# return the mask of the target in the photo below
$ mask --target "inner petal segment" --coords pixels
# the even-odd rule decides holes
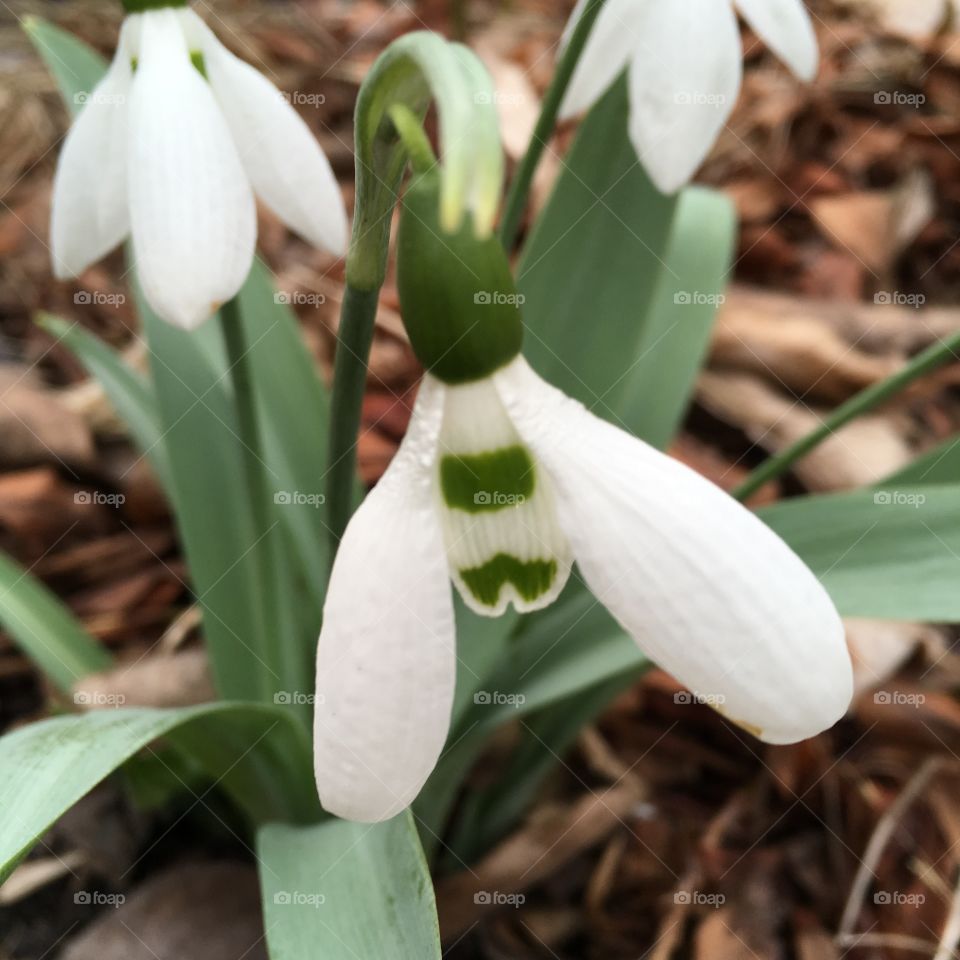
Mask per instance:
[[[488,380],[447,388],[438,462],[437,484],[451,576],[466,603],[477,613],[490,616],[501,615],[510,602],[522,613],[547,606],[557,597],[567,580],[573,562],[569,546],[558,522],[549,479],[520,439],[504,409],[492,381]]]

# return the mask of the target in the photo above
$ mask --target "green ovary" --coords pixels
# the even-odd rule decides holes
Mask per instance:
[[[460,571],[460,576],[466,586],[477,600],[484,605],[492,608],[497,606],[501,590],[508,583],[512,584],[522,599],[529,603],[548,592],[557,574],[557,562],[553,560],[542,560],[522,561],[508,554],[500,553],[481,566]]]
[[[535,487],[535,471],[532,459],[523,446],[515,445],[485,453],[473,455],[448,455],[443,457],[440,464],[440,480],[444,501],[448,507],[471,513],[493,512],[522,504],[532,495]]]

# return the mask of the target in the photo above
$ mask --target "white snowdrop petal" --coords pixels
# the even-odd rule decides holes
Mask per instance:
[[[438,435],[441,421],[443,387],[427,374],[422,385],[408,433],[389,469],[352,518],[337,554],[328,591],[318,649],[314,743],[317,786],[321,802],[327,811],[348,819],[369,822],[386,820],[411,804],[437,762],[448,733],[455,684],[455,632],[453,604],[433,483]]]
[[[488,379],[447,388],[440,442],[437,483],[450,575],[468,606],[481,615],[500,616],[511,602],[521,613],[540,609],[555,601],[569,577],[572,561],[569,545],[557,519],[554,497],[546,473],[536,464],[508,418],[492,381]]]
[[[597,597],[652,659],[730,719],[771,743],[789,743],[813,736],[843,716],[852,695],[852,672],[841,620],[822,586],[794,552],[755,516],[697,473],[589,413],[584,407],[541,381],[521,359],[494,376],[517,431],[549,472],[557,495],[559,517],[585,580]]]
[[[639,157],[660,191],[671,194],[687,183],[705,159],[732,110],[740,89],[742,74],[742,51],[739,31],[732,5],[726,0],[685,0],[681,5],[674,0],[645,0],[636,18],[639,38],[629,69],[630,118],[629,133]]]
[[[256,193],[289,227],[311,243],[339,255],[346,253],[348,234],[347,217],[339,187],[328,160],[305,122],[280,91],[256,69],[231,53],[193,11],[185,10],[183,14],[194,22],[192,33],[200,37],[207,75],[228,124],[242,162]]]
[[[136,265],[145,296],[153,309],[164,319],[187,329],[197,326],[239,290],[252,264],[256,235],[254,198],[225,121],[207,83],[192,63],[176,10],[164,9],[143,14],[138,66],[132,84],[130,111],[129,181],[131,224]]]
[[[597,19],[575,70],[561,106],[560,119],[567,119],[587,110],[602,96],[625,67],[641,39],[639,32],[641,25],[639,13],[646,0],[608,0]],[[580,0],[567,25],[562,46],[566,46],[573,29],[582,14],[587,0]]]
[[[819,54],[816,36],[810,17],[802,0],[736,0],[737,7],[753,29],[790,68],[798,78],[810,82],[816,74],[819,60]]]
[[[59,278],[74,277],[120,244],[130,230],[126,178],[128,101],[131,75],[130,57],[126,38],[133,26],[131,16],[124,24],[114,59],[107,73],[93,91],[84,92],[86,103],[69,130],[59,157],[54,181],[51,216],[51,246],[54,274]]]

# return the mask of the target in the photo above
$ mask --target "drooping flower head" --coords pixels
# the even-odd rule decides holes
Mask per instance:
[[[132,234],[134,262],[147,300],[161,317],[183,328],[195,327],[238,291],[252,264],[256,237],[255,193],[292,229],[313,244],[342,255],[347,243],[347,224],[342,199],[328,162],[305,122],[270,81],[226,49],[192,9],[167,2],[161,4],[139,1],[124,21],[115,57],[105,77],[89,95],[63,146],[54,182],[51,239],[54,273],[60,278],[74,277]]]
[[[404,318],[413,347],[426,370],[407,435],[389,468],[349,523],[333,567],[318,650],[315,754],[318,791],[325,809],[352,820],[375,821],[391,817],[413,801],[438,760],[448,732],[455,685],[456,637],[451,581],[469,607],[481,615],[499,616],[510,603],[520,611],[539,610],[557,598],[575,563],[589,588],[652,659],[713,703],[732,721],[770,743],[788,743],[814,735],[841,717],[851,698],[852,674],[841,621],[823,587],[790,549],[756,517],[698,474],[596,416],[540,379],[521,356],[522,322],[509,266],[496,238],[478,239],[468,225],[452,238],[437,223],[437,180],[426,174],[407,190],[398,240],[399,287]]]
[[[815,32],[801,0],[607,0],[597,19],[570,84],[560,114],[566,119],[592,107],[626,67],[630,103],[629,134],[640,160],[661,192],[671,193],[685,185],[701,165],[734,108],[742,82],[742,48],[736,14],[738,10],[756,32],[801,80],[812,80],[817,70],[818,54]],[[567,29],[568,35],[590,0],[579,0]]]

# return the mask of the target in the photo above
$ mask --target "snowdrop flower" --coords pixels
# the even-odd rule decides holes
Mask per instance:
[[[567,119],[593,106],[626,66],[630,106],[628,131],[638,155],[657,187],[664,193],[672,193],[687,183],[702,163],[732,111],[740,89],[742,74],[742,49],[735,8],[800,79],[810,81],[817,71],[818,50],[814,31],[802,0],[608,0],[598,17],[576,69],[560,112]],[[589,0],[579,0],[567,29],[568,36]]]
[[[58,278],[74,277],[132,234],[135,263],[146,298],[159,316],[183,328],[194,328],[239,290],[251,266],[256,238],[255,193],[292,229],[314,244],[340,254],[346,247],[347,225],[342,199],[328,162],[305,123],[277,89],[255,69],[230,53],[190,8],[167,6],[130,14],[123,25],[116,55],[105,77],[89,95],[63,146],[54,182],[51,231],[54,271]]]
[[[769,743],[789,743],[814,735],[841,718],[852,696],[852,672],[840,618],[821,584],[789,547],[754,515],[692,470],[597,417],[540,378],[519,354],[523,329],[508,266],[497,240],[478,241],[466,230],[444,260],[434,193],[410,188],[398,240],[399,285],[405,322],[414,349],[427,368],[406,437],[390,466],[349,523],[332,570],[318,650],[315,758],[319,796],[326,810],[346,818],[374,822],[393,816],[413,801],[435,765],[447,737],[455,685],[456,637],[451,581],[472,611],[496,617],[511,604],[521,612],[543,609],[559,595],[575,561],[588,587],[652,659],[712,703],[731,720]]]

